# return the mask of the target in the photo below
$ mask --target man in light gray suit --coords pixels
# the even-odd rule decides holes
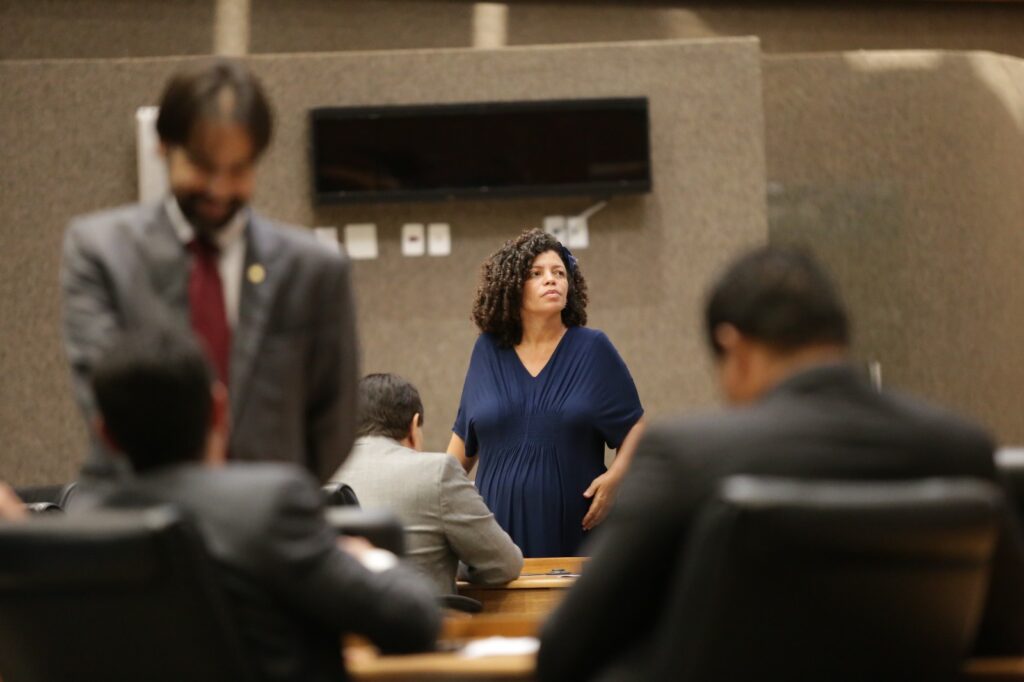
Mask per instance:
[[[370,374],[359,383],[359,403],[358,438],[350,458],[332,479],[351,485],[364,508],[385,508],[397,514],[406,528],[407,562],[432,579],[441,594],[454,593],[456,572],[460,561],[466,566],[462,577],[476,584],[499,584],[518,578],[523,562],[522,553],[496,521],[458,461],[446,453],[423,453],[422,448],[423,406],[417,390],[408,381],[391,374]]]
[[[269,142],[272,126],[270,106],[257,79],[239,63],[219,61],[171,78],[161,99],[157,128],[168,169],[171,193],[163,202],[122,207],[74,219],[66,232],[62,270],[65,346],[73,373],[77,400],[89,420],[94,418],[94,402],[89,383],[94,363],[119,331],[146,327],[165,317],[188,323],[201,341],[220,381],[228,388],[231,402],[229,454],[235,460],[284,460],[302,464],[323,482],[348,454],[354,437],[357,355],[349,266],[344,257],[320,245],[306,230],[288,229],[250,209],[257,161]],[[96,446],[83,473],[111,476],[116,460]]]

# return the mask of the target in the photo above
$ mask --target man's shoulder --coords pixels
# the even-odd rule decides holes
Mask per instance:
[[[139,204],[135,203],[78,215],[72,218],[68,225],[68,234],[80,239],[85,239],[95,242],[102,242],[113,237],[121,238],[127,233],[137,232],[143,224],[153,219],[161,208],[159,203]]]
[[[335,248],[318,240],[308,228],[270,218],[253,209],[251,216],[252,226],[277,254],[295,257],[306,266],[345,270],[348,265],[348,260],[339,248]]]
[[[205,475],[213,486],[242,491],[258,491],[265,492],[270,489],[278,489],[292,487],[302,487],[317,488],[316,482],[307,471],[295,464],[283,462],[233,462],[221,467],[209,470]]]
[[[947,408],[895,391],[888,391],[880,394],[879,399],[887,405],[898,422],[932,440],[956,447],[974,446],[973,447],[992,450],[994,446],[991,436],[981,425]]]
[[[442,475],[447,459],[456,460],[446,453],[415,451],[389,439],[373,437],[360,437],[357,441],[349,460],[341,470],[366,468],[398,474],[408,474],[415,471],[416,475],[403,478],[402,485],[428,484],[433,483]]]

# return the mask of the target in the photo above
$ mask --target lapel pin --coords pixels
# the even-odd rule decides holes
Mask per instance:
[[[247,277],[252,284],[260,284],[265,280],[266,276],[265,268],[260,263],[255,263],[250,265],[247,271]]]

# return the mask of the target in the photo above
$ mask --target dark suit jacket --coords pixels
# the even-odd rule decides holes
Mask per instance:
[[[994,480],[993,444],[983,431],[951,415],[904,398],[877,393],[847,365],[825,365],[791,376],[752,406],[655,426],[645,435],[620,492],[616,507],[599,529],[584,574],[543,628],[539,664],[540,679],[555,681],[589,679],[625,660],[640,659],[630,674],[636,679],[648,679],[642,666],[664,651],[637,655],[665,615],[661,609],[680,570],[690,526],[721,478],[738,473],[802,478],[880,480],[943,476],[968,476]],[[1024,564],[1016,521],[1008,516],[994,562],[993,580],[977,645],[978,653],[1024,653]]]
[[[257,669],[269,680],[335,680],[345,678],[340,656],[340,633],[361,633],[387,652],[405,652],[431,649],[439,629],[440,615],[431,583],[407,569],[398,567],[374,574],[336,546],[336,535],[323,518],[319,488],[308,474],[291,465],[238,463],[214,470],[197,464],[177,465],[125,480],[99,504],[104,507],[134,507],[173,503],[195,522],[219,570],[239,630]]]
[[[285,460],[302,464],[325,482],[347,456],[353,442],[357,380],[357,350],[348,260],[321,245],[305,230],[284,228],[253,211],[246,230],[246,252],[237,324],[233,332],[230,364],[231,436],[229,451],[238,460]],[[64,342],[74,377],[76,399],[88,418],[94,411],[89,379],[95,361],[119,331],[145,325],[158,317],[171,317],[188,327],[188,257],[161,203],[123,207],[76,218],[67,229],[61,275],[64,307]],[[265,278],[259,282],[245,275],[254,264],[261,264]],[[97,448],[92,465],[106,464]]]

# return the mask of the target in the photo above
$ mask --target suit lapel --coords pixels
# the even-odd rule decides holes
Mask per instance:
[[[188,272],[188,263],[186,251],[175,231],[162,202],[141,208],[146,213],[141,221],[138,248],[143,264],[142,270],[148,277],[152,293],[178,316],[187,321],[188,311],[188,296],[187,292]],[[144,301],[144,307],[150,304]]]
[[[253,366],[264,338],[276,292],[280,284],[283,273],[278,260],[277,236],[274,232],[274,228],[255,212],[251,212],[246,232],[246,252],[239,306],[237,327],[233,332],[230,374],[230,391],[232,410],[232,423],[236,423],[246,402]]]

